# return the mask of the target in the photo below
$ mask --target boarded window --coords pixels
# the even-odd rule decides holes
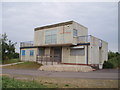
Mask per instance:
[[[45,50],[44,48],[39,48],[39,54],[40,56],[44,56]]]
[[[85,51],[84,48],[75,49],[71,48],[73,49],[70,49],[70,55],[73,56],[84,56],[85,55]]]
[[[25,50],[22,50],[22,56],[25,56]]]
[[[47,32],[46,30],[45,39],[45,43],[48,44],[55,44],[57,41],[57,30],[48,30]]]
[[[30,56],[33,56],[34,54],[34,50],[30,50]]]
[[[73,37],[77,37],[78,35],[78,31],[75,29],[73,29]]]

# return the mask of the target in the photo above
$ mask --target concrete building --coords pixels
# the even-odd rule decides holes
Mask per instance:
[[[35,61],[46,64],[50,63],[53,64],[56,62],[59,64],[64,64],[81,65],[85,65],[98,66],[108,59],[108,43],[91,35],[88,35],[88,28],[76,22],[72,21],[67,21],[69,22],[64,22],[56,24],[39,27],[35,28],[34,31],[34,41],[26,42],[21,42],[20,47],[20,59],[23,61]]]

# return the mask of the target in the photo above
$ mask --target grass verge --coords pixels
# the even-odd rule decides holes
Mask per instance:
[[[20,62],[20,60],[18,59],[11,59],[9,60],[3,60],[5,61],[1,63],[3,64],[7,64]]]
[[[25,63],[15,64],[17,65],[4,66],[3,68],[16,69],[37,69],[42,65],[35,62],[23,62]]]
[[[4,76],[2,78],[2,88],[46,88],[46,86],[40,84],[34,81],[25,81],[24,79],[24,81],[13,79],[15,78],[11,79],[13,78],[9,78]]]

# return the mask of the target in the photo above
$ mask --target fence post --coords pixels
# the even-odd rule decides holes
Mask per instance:
[[[36,55],[36,61],[38,64],[38,55]]]
[[[42,56],[40,56],[41,62],[42,65]]]
[[[47,64],[47,54],[45,60],[46,58],[46,66]]]

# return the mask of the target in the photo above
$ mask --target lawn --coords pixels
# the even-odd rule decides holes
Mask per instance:
[[[24,63],[15,64],[17,65],[5,66],[3,68],[18,69],[37,69],[42,65],[35,62],[22,62]]]
[[[16,79],[3,76],[2,79],[2,88],[45,88],[47,87],[43,85],[34,81],[35,80],[31,81],[20,80],[16,80]]]
[[[18,59],[11,59],[9,60],[3,60],[5,61],[1,63],[3,64],[7,64],[20,62],[20,60]]]
[[[3,76],[2,81],[3,88],[52,88],[50,89],[55,88],[118,88],[118,80],[108,80],[92,79],[86,79],[70,78],[63,78],[47,77],[37,77],[22,75],[16,75],[18,76],[14,75],[16,76],[12,75],[13,76],[9,75],[7,76]],[[11,78],[8,78],[9,77]]]

